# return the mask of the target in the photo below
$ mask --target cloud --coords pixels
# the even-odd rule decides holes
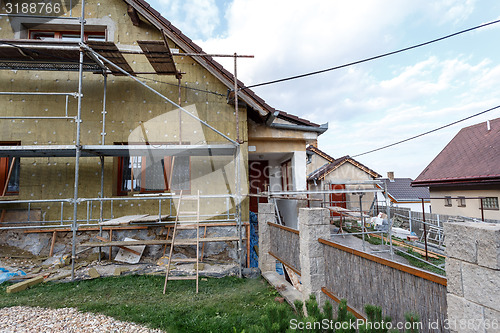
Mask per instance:
[[[435,38],[477,24],[468,22],[476,14],[483,20],[489,9],[478,12],[478,3],[474,0],[443,0],[429,1],[395,0],[350,1],[234,0],[225,9],[224,18],[227,22],[227,32],[216,33],[220,15],[210,7],[215,1],[204,0],[200,2],[188,1],[192,6],[180,1],[162,0],[180,13],[184,26],[179,27],[209,53],[253,54],[255,59],[238,59],[238,77],[248,85],[332,67],[401,48]],[[494,50],[486,55],[459,43],[463,37],[386,58],[310,77],[253,89],[273,107],[320,123],[329,122],[329,130],[319,138],[323,149],[334,156],[353,155],[418,134],[499,104],[500,99],[495,88],[500,84],[500,67],[494,58]],[[500,112],[496,111],[456,126],[380,152],[359,157],[360,161],[382,174],[386,171],[395,170],[397,176],[415,177],[462,127],[500,116]],[[217,58],[228,70],[233,71],[232,59]],[[481,29],[472,34],[480,46]],[[202,30],[190,35],[187,29]],[[187,10],[193,12],[192,16],[182,15]]]
[[[160,9],[166,17],[171,19],[173,23],[187,35],[191,38],[201,38],[205,39],[213,36],[215,31],[220,23],[220,13],[215,0],[159,0]]]

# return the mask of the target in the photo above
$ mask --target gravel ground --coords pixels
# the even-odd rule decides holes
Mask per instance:
[[[16,307],[4,308],[0,308],[0,332],[4,333],[17,332],[15,333],[28,332],[128,332],[145,332],[161,333],[161,330],[154,330],[132,323],[120,321],[110,317],[98,314],[81,312],[74,308],[48,309],[37,307],[14,306]]]

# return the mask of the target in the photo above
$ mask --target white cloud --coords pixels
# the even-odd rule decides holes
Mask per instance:
[[[500,65],[485,57],[473,57],[472,53],[456,54],[452,52],[446,53],[448,42],[431,47],[311,77],[253,89],[273,107],[307,118],[318,123],[329,122],[330,129],[320,137],[321,148],[337,157],[362,152],[412,136],[499,104],[500,99],[495,88],[500,82]],[[234,0],[225,12],[228,30],[224,37],[206,38],[204,33],[196,42],[208,53],[225,53],[254,54],[256,59],[238,59],[238,76],[247,85],[322,69],[361,59],[447,34],[473,15],[476,9],[476,0],[455,0],[421,1],[406,0],[352,1]],[[416,177],[461,127],[486,119],[500,116],[500,112],[496,111],[462,124],[375,154],[362,156],[358,159],[381,174],[394,169],[399,176]],[[199,13],[200,23],[195,28],[213,32],[211,27],[213,14]],[[232,59],[218,58],[229,71],[233,69]],[[202,11],[198,6],[193,12]]]
[[[175,25],[191,38],[208,38],[212,36],[215,30],[220,23],[219,14],[219,10],[216,4],[215,0],[159,0],[160,8],[164,15],[172,20]]]

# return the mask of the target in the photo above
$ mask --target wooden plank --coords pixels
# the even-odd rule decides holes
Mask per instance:
[[[134,230],[147,229],[150,227],[171,227],[174,223],[173,221],[170,223],[161,224],[149,226],[112,226],[104,227],[101,229],[105,231],[114,230]],[[25,230],[24,233],[44,233],[56,231],[61,232],[69,232],[73,231],[69,228],[54,228],[50,229],[49,228],[45,229],[39,229]],[[209,222],[205,223],[200,223],[199,226],[201,227],[205,226],[210,227],[224,227],[235,226],[238,224],[234,222]],[[100,231],[99,227],[83,227],[78,229],[78,232],[89,231]],[[248,225],[248,222],[246,222],[241,225]]]
[[[57,235],[57,231],[54,231],[53,234],[52,238],[51,243],[49,254],[49,257],[52,257],[53,255],[53,253],[55,242]]]
[[[299,231],[295,229],[291,228],[285,226],[270,222],[268,222],[268,225],[285,230],[296,234],[299,235]]]
[[[131,222],[137,221],[145,218],[149,216],[149,214],[141,214],[139,215],[129,215],[116,218],[104,222],[100,222],[99,225],[109,225],[107,226],[116,225],[127,224]]]
[[[296,274],[301,275],[301,272],[296,268],[294,266],[287,262],[286,261],[275,254],[273,252],[269,251],[268,253],[283,264],[284,265],[288,266],[291,270],[295,272]]]
[[[418,247],[413,246],[409,244],[395,240],[392,240],[394,246],[395,245],[413,249],[413,251],[422,255],[425,255],[425,250],[422,249]],[[428,251],[428,256],[435,259],[443,258],[447,258],[446,257],[437,253],[430,251]],[[375,234],[369,234],[372,236],[377,238],[382,239],[382,236]],[[385,237],[383,237],[383,240],[388,242],[388,239]]]
[[[342,301],[337,297],[325,287],[322,287],[321,290],[322,292],[337,303],[339,303]],[[347,310],[351,312],[356,318],[361,319],[365,321],[367,320],[359,311],[352,307],[348,305],[347,306]]]
[[[396,269],[422,278],[442,285],[447,286],[447,280],[446,278],[433,273],[428,272],[406,265],[395,262],[390,260],[375,256],[365,252],[359,251],[331,241],[320,238],[317,240],[321,243],[338,249],[378,263],[387,266],[391,267]]]
[[[141,255],[141,253],[139,253],[139,252],[129,248],[122,246],[117,246],[120,248],[124,250],[132,253],[136,255]],[[102,241],[107,242],[108,240],[106,238],[98,236],[96,236],[96,238]]]
[[[7,287],[6,290],[7,293],[14,293],[27,289],[27,288],[40,283],[43,282],[44,278],[43,275],[41,275],[31,279],[14,284]]]
[[[136,241],[119,241],[97,242],[91,242],[83,243],[78,246],[82,247],[92,247],[115,246],[124,246],[147,245],[156,245],[171,244],[171,240],[140,240]],[[199,241],[202,242],[220,242],[233,241],[237,241],[240,239],[237,237],[212,237],[210,238],[200,238]],[[184,239],[181,241],[192,242],[196,242],[196,239]],[[181,242],[176,242],[177,245]],[[243,239],[247,239],[244,236]]]

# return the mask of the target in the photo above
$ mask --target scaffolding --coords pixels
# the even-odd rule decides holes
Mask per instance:
[[[65,114],[56,116],[1,116],[0,119],[20,120],[24,119],[73,120],[76,124],[76,133],[74,145],[34,145],[0,146],[0,157],[18,158],[29,157],[75,157],[73,197],[60,199],[22,200],[8,200],[0,201],[0,208],[5,205],[28,204],[28,225],[15,225],[1,226],[0,230],[33,229],[62,229],[71,224],[72,239],[71,268],[71,280],[75,278],[76,238],[80,226],[95,227],[102,233],[102,222],[114,218],[113,205],[120,203],[152,201],[158,202],[158,221],[153,225],[159,225],[171,223],[162,219],[162,212],[167,205],[171,216],[173,200],[180,198],[175,193],[121,198],[104,196],[104,157],[142,156],[146,155],[179,157],[186,156],[231,157],[234,162],[235,193],[216,195],[200,195],[200,198],[222,200],[226,208],[226,212],[220,220],[210,220],[210,222],[224,222],[236,224],[238,236],[237,252],[240,278],[242,274],[242,224],[241,205],[242,200],[241,185],[241,151],[239,135],[238,110],[238,83],[236,75],[236,58],[245,56],[231,55],[235,59],[234,88],[236,127],[236,141],[230,138],[180,105],[159,92],[137,78],[136,74],[175,75],[179,80],[179,90],[181,73],[177,71],[163,31],[164,41],[137,41],[142,50],[133,54],[144,54],[155,72],[134,72],[123,56],[126,52],[121,52],[113,42],[84,41],[85,25],[85,1],[82,0],[80,17],[70,19],[78,19],[80,28],[80,42],[55,42],[35,40],[0,40],[0,69],[50,71],[78,71],[78,92],[0,92],[0,95],[30,95],[61,96],[65,97]],[[179,129],[181,125],[181,114],[189,117],[222,138],[224,143],[183,145],[180,137],[179,144],[147,144],[106,145],[106,104],[108,75],[126,76],[179,110]],[[102,121],[101,145],[81,145],[83,95],[82,90],[84,72],[99,74],[103,77]],[[79,192],[80,159],[88,157],[99,158],[101,167],[100,174],[100,196],[96,198],[81,198]],[[39,203],[52,203],[60,207],[60,220],[50,220],[30,225],[30,215],[33,205]],[[70,96],[77,99],[77,112],[74,116],[68,114],[68,104]],[[83,219],[78,216],[78,205],[86,205],[86,215]],[[64,210],[68,205],[73,212],[72,219],[64,219]],[[103,206],[108,204],[112,209],[109,217],[104,216]],[[98,216],[92,211],[99,210]],[[229,212],[234,206],[234,213]]]
[[[392,231],[393,223],[389,213],[389,199],[387,189],[382,181],[374,180],[357,181],[355,180],[336,180],[323,185],[347,185],[354,188],[333,189],[313,190],[281,191],[269,191],[263,192],[258,196],[267,197],[268,202],[273,203],[277,220],[280,224],[284,224],[280,215],[277,200],[283,199],[286,200],[299,200],[306,201],[308,206],[316,200],[311,196],[318,195],[322,196],[320,207],[328,209],[331,213],[336,212],[341,216],[361,219],[361,225],[362,231],[353,233],[344,233],[341,219],[338,232],[330,236],[362,235],[362,241],[363,251],[365,251],[365,236],[369,236],[375,234],[380,234],[384,243],[384,233],[387,237],[389,248],[390,249],[376,252],[389,252],[392,259],[394,252],[392,238]],[[363,202],[362,197],[369,193],[383,193],[387,204],[386,209],[388,223],[387,230],[371,231],[366,231],[365,222],[366,215],[363,209]],[[350,194],[359,196],[359,209],[351,209],[337,210],[335,206],[332,206],[331,195],[337,195],[339,194]],[[380,188],[367,188],[365,187],[380,185]],[[371,201],[370,211],[374,209],[373,201]]]

